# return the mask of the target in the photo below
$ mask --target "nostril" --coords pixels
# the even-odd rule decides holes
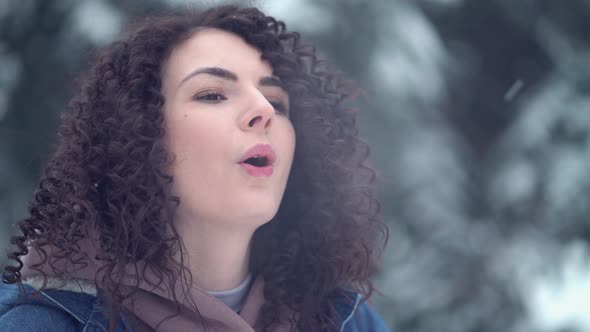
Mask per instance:
[[[249,127],[253,127],[256,123],[256,122],[264,120],[262,118],[262,116],[256,116],[249,121],[248,125]],[[271,126],[271,121],[273,120],[269,118],[264,125],[264,128],[267,129]]]
[[[261,116],[257,116],[255,117],[249,121],[248,125],[249,127],[253,127],[257,121],[261,118]]]

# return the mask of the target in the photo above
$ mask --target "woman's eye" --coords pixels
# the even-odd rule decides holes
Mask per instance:
[[[284,103],[280,102],[273,102],[275,101],[271,102],[270,103],[277,112],[287,114],[288,112],[288,110]]]
[[[227,100],[227,99],[223,94],[222,92],[218,91],[205,91],[207,92],[200,93],[194,96],[193,99],[195,100],[212,103],[215,103],[220,101]]]

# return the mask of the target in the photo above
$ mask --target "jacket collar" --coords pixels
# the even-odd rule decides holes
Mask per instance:
[[[260,326],[255,326],[261,306],[265,302],[264,295],[264,282],[261,276],[256,278],[247,296],[242,309],[239,315],[222,302],[213,296],[200,289],[192,287],[188,288],[177,282],[175,289],[167,289],[168,281],[159,282],[155,277],[151,280],[148,274],[139,284],[139,292],[130,286],[129,290],[133,295],[123,303],[124,308],[128,310],[133,318],[153,328],[157,326],[159,331],[193,331],[195,325],[200,325],[191,309],[195,303],[200,314],[208,325],[214,326],[214,331],[248,331],[253,332],[261,330]],[[349,320],[355,310],[360,298],[356,293],[341,289],[341,292],[332,298],[341,323]],[[85,244],[86,264],[85,268],[75,271],[72,277],[76,278],[69,281],[78,284],[77,280],[82,279],[90,281],[94,280],[96,272],[100,270],[100,262],[91,257],[95,257],[96,250],[88,240]],[[31,250],[23,259],[24,266],[22,272],[23,279],[29,278],[38,275],[38,271],[32,270],[30,266],[42,261],[37,250]],[[292,312],[283,312],[280,316],[285,318],[285,322],[275,329],[278,332],[289,331],[291,326],[290,320],[297,321],[297,316]],[[66,311],[70,312],[75,316],[83,317],[84,312],[78,313],[76,300],[71,304],[66,301],[55,300],[60,304],[64,306]],[[47,276],[52,276],[53,269],[43,264],[40,268]],[[181,305],[180,314],[172,301],[175,297]],[[71,270],[71,267],[63,266],[60,270]],[[135,280],[131,279],[127,285],[135,285]],[[53,298],[49,291],[45,292],[48,297]],[[44,248],[50,251],[52,248]]]
[[[252,327],[257,319],[259,310],[264,301],[262,294],[264,284],[261,278],[257,278],[250,291],[240,315],[237,314],[215,298],[207,299],[205,305],[198,303],[201,314],[207,318],[209,326],[213,325],[218,331],[258,331],[262,329],[258,326]],[[49,289],[42,291],[44,303],[62,310],[68,313],[81,324],[86,326],[90,325],[108,327],[108,322],[104,313],[104,305],[101,298],[87,293],[54,289]],[[361,300],[360,294],[340,288],[341,293],[335,296],[331,300],[337,312],[341,331],[352,318]],[[150,303],[147,308],[143,308],[146,298],[138,298],[141,310],[135,310],[134,313],[141,322],[140,327],[135,331],[139,332],[152,329],[157,325],[156,319],[150,319],[146,316],[154,313],[151,309],[162,309],[159,305],[171,307],[168,302],[161,303],[162,299],[147,299]],[[194,330],[194,321],[182,313],[179,317],[170,321],[158,327],[158,331],[183,331],[186,323],[186,330]],[[130,327],[127,316],[120,323],[123,330]],[[289,331],[290,325],[282,324],[274,331]],[[167,310],[166,315],[175,310]],[[143,294],[150,296],[156,296],[153,294]]]

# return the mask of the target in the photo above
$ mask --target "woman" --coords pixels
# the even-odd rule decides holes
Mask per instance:
[[[284,24],[254,9],[222,6],[198,14],[192,13],[147,19],[126,37],[104,49],[80,94],[71,104],[72,111],[64,114],[59,131],[57,150],[49,162],[30,208],[30,216],[17,224],[23,234],[12,239],[17,248],[10,256],[18,266],[6,266],[0,300],[0,326],[3,330],[116,331],[387,331],[386,325],[366,301],[374,289],[369,279],[377,264],[372,249],[375,236],[385,227],[378,219],[379,205],[372,192],[373,170],[365,165],[369,147],[358,138],[354,111],[343,103],[356,89],[316,59],[313,48],[301,43],[297,33],[287,32]]]

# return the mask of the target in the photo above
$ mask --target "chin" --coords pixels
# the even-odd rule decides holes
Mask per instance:
[[[276,197],[269,197],[269,195],[257,195],[249,195],[247,199],[239,201],[239,207],[237,203],[233,209],[228,210],[228,212],[237,212],[249,220],[257,220],[263,222],[270,221],[278,212],[280,204],[280,200],[277,200]]]
[[[239,218],[240,219],[244,220],[244,219],[260,225],[264,224],[270,221],[276,216],[278,209],[266,209],[268,210],[252,211],[249,213]]]

